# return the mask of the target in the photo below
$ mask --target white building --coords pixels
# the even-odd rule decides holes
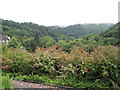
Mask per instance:
[[[0,38],[0,43],[7,43],[10,39],[10,37],[5,35],[2,35]]]

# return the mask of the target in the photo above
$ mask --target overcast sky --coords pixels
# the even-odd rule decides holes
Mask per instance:
[[[57,25],[64,26],[73,24],[86,23],[117,23],[118,21],[118,1],[120,0],[0,0],[0,18],[7,20],[11,20],[19,22],[31,22],[36,23],[40,25],[50,26],[53,25]]]

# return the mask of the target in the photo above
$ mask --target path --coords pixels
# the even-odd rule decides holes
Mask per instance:
[[[25,89],[29,88],[27,89],[34,88],[58,88],[56,87],[51,86],[40,84],[32,83],[20,81],[14,80],[12,80],[12,87],[15,88],[27,88]]]

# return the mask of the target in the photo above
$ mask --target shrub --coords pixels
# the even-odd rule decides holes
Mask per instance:
[[[2,85],[1,89],[10,88],[11,88],[11,79],[7,76],[0,76],[1,79],[2,77]]]
[[[3,71],[8,72],[20,72],[26,74],[30,73],[32,70],[31,69],[32,59],[31,61],[32,55],[31,54],[25,51],[18,49],[15,50],[11,48],[10,48],[5,51],[3,53],[2,60],[3,58],[2,65]]]
[[[6,58],[4,61],[9,59],[13,61],[12,66],[12,70],[10,67],[7,71],[6,69],[5,72],[12,72],[13,69],[15,73],[16,72],[19,72],[23,74],[37,75],[44,74],[49,74],[51,78],[56,79],[54,78],[59,78],[63,80],[69,79],[70,77],[75,78],[81,81],[83,77],[84,79],[85,80],[88,80],[94,82],[95,82],[100,79],[102,82],[107,83],[108,83],[107,86],[118,87],[120,84],[117,80],[119,80],[120,73],[117,72],[120,72],[119,67],[120,63],[118,59],[118,51],[115,47],[111,46],[99,47],[94,48],[92,52],[90,53],[83,49],[79,47],[74,47],[71,51],[70,53],[66,53],[58,46],[56,45],[48,48],[37,48],[35,52],[36,53],[31,54],[26,52],[26,51],[17,50],[7,49],[6,54],[4,51],[3,57],[7,57]],[[5,65],[11,65],[11,63],[7,64],[7,63],[2,64]],[[88,86],[85,87],[89,87],[89,84]],[[35,78],[37,78],[36,76]],[[100,84],[102,85],[104,84]],[[97,85],[96,87],[98,87]],[[103,86],[99,86],[101,87]]]

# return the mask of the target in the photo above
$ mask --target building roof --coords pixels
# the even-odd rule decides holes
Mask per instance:
[[[10,40],[10,37],[5,35],[2,35],[0,38],[0,40]]]

